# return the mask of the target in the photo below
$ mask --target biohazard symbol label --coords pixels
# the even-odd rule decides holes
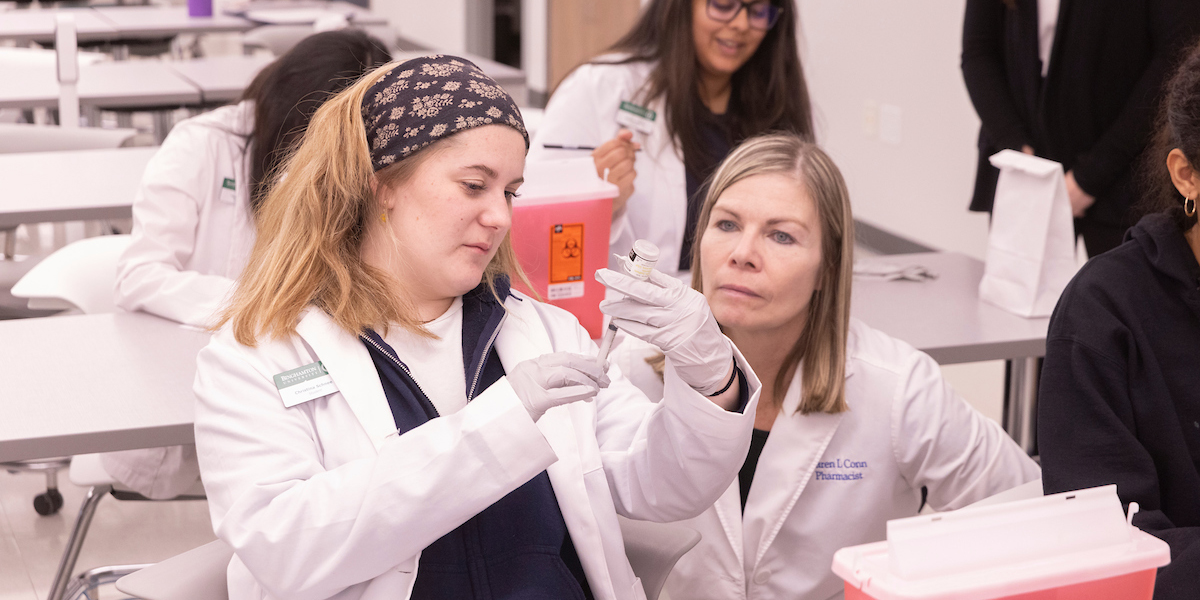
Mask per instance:
[[[583,280],[583,223],[565,224],[553,225],[550,237],[549,268],[549,280],[551,284],[579,281]]]

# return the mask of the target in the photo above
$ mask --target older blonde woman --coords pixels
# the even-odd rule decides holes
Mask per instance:
[[[736,149],[717,170],[699,219],[692,286],[704,293],[716,319],[764,382],[751,449],[736,483],[705,513],[689,522],[704,534],[699,546],[682,559],[666,585],[672,599],[824,599],[840,594],[842,582],[830,572],[833,554],[837,548],[885,539],[885,521],[918,513],[926,487],[929,505],[939,510],[954,509],[1039,477],[1039,469],[996,425],[969,407],[942,379],[937,365],[927,355],[849,317],[853,256],[853,223],[847,189],[836,166],[820,148],[793,135],[755,137]],[[634,341],[617,349],[619,362],[635,382],[650,382],[652,398],[658,387],[643,358],[659,353]]]
[[[709,324],[667,350],[666,398],[656,406],[615,371],[600,368],[588,334],[569,313],[509,290],[509,274],[520,276],[507,234],[528,142],[518,109],[506,93],[467,60],[438,55],[381,67],[323,105],[261,208],[259,236],[222,328],[197,360],[196,442],[215,532],[236,551],[228,571],[230,599],[492,599],[545,598],[633,600],[644,597],[623,550],[617,514],[648,520],[676,520],[700,514],[732,480],[748,446],[756,385],[748,367],[718,330],[699,294],[689,289],[679,304],[655,307],[662,331],[705,314]],[[710,365],[695,362],[694,344],[713,350]]]

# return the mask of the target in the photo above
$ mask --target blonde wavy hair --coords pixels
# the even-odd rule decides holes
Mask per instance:
[[[780,404],[797,368],[802,368],[801,413],[839,413],[848,410],[845,398],[845,361],[849,322],[853,270],[854,226],[848,189],[840,172],[830,157],[816,145],[794,134],[774,133],[751,138],[733,150],[713,174],[698,220],[693,251],[692,288],[702,292],[701,245],[715,204],[724,192],[739,181],[762,174],[780,174],[792,177],[804,188],[815,203],[820,222],[822,245],[820,271],[801,336],[789,350],[773,385],[773,396]]]
[[[409,180],[425,161],[454,140],[453,135],[377,172],[373,172],[361,108],[365,91],[400,62],[396,61],[375,69],[322,105],[314,115],[301,142],[270,176],[270,190],[258,212],[257,237],[247,266],[240,277],[228,308],[222,314],[214,329],[229,323],[239,344],[255,346],[261,338],[281,338],[293,333],[301,313],[311,305],[325,311],[341,329],[356,335],[371,327],[385,332],[390,325],[397,325],[420,335],[431,336],[406,298],[394,292],[404,288],[393,276],[364,262],[361,248],[373,228],[384,228],[379,216],[382,211],[371,184],[375,178],[380,189],[393,189]],[[502,275],[511,275],[525,281],[507,234],[481,279],[496,295],[495,280]]]

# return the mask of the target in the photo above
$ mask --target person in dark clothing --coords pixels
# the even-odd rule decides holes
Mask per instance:
[[[1200,231],[1195,203],[1200,194],[1200,150],[1200,46],[1194,49],[1169,86],[1164,112],[1164,127],[1147,163],[1156,165],[1161,193],[1147,195],[1146,206],[1155,209],[1130,230],[1123,245],[1089,262],[1068,285],[1051,319],[1041,383],[1038,434],[1046,494],[1116,483],[1121,502],[1140,504],[1132,523],[1165,541],[1171,546],[1172,563],[1159,570],[1155,600],[1195,598],[1200,586],[1200,392],[1200,371],[1195,366],[1200,353]]]
[[[1091,257],[1119,245],[1126,228],[1132,223],[1130,210],[1139,197],[1134,164],[1149,142],[1160,91],[1182,49],[1200,32],[1200,2],[1191,0],[968,0],[964,21],[962,69],[968,92],[982,123],[978,144],[979,160],[971,210],[991,212],[999,171],[988,163],[988,157],[1003,149],[1020,150],[1063,163],[1078,235],[1082,236]]]

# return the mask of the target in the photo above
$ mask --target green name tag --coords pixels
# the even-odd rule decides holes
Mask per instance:
[[[629,112],[646,119],[652,121],[656,120],[656,111],[637,105],[627,101],[622,101],[620,105],[620,110]]]
[[[633,131],[648,135],[653,132],[655,119],[656,121],[657,112],[627,101],[621,101],[616,118],[617,123]]]
[[[231,190],[235,190],[235,180],[232,178],[224,178],[222,185],[222,188]]]
[[[336,392],[337,388],[328,372],[320,361],[276,374],[272,377],[286,407],[291,407],[304,402]]]

